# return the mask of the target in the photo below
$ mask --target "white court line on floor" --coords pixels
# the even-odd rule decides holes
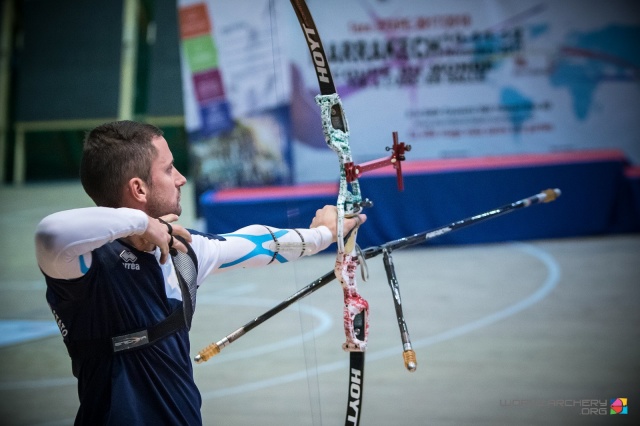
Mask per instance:
[[[547,276],[544,282],[535,292],[523,299],[503,309],[471,322],[437,334],[413,342],[414,349],[422,348],[467,334],[471,332],[491,325],[499,321],[514,315],[534,305],[543,299],[556,287],[561,275],[559,266],[553,257],[545,251],[532,245],[524,243],[512,243],[516,248],[540,260],[547,269]],[[296,372],[267,379],[202,393],[203,400],[221,398],[264,389],[300,380],[306,380],[308,373],[305,369]],[[367,352],[367,362],[374,361],[398,355],[397,346],[374,352]],[[346,368],[348,364],[346,360],[320,365],[317,369],[317,375]]]
[[[299,303],[286,308],[290,311],[300,311],[301,313],[310,315],[319,320],[319,324],[313,329],[301,335],[297,335],[283,340],[278,340],[268,344],[253,347],[249,349],[233,351],[227,356],[216,358],[215,362],[204,364],[198,367],[199,368],[216,365],[227,362],[250,358],[260,355],[281,350],[287,347],[295,346],[315,338],[326,333],[330,330],[333,323],[331,316],[325,310]],[[231,298],[224,300],[212,300],[206,303],[229,306],[259,306],[271,308],[282,301],[259,298],[243,298]],[[198,304],[202,304],[200,298],[198,298]]]
[[[429,346],[467,334],[471,332],[491,325],[516,314],[536,304],[548,296],[558,284],[561,274],[561,270],[555,259],[547,252],[530,244],[522,243],[512,243],[516,248],[536,258],[543,264],[547,271],[547,276],[541,286],[529,296],[503,309],[471,322],[435,335],[414,341],[412,346],[416,349]],[[202,393],[202,400],[221,398],[264,389],[300,380],[307,380],[307,370],[300,371],[260,381],[251,382],[232,387]],[[397,346],[392,348],[367,353],[367,362],[374,361],[393,356],[397,356]],[[340,361],[321,365],[316,368],[317,374],[321,374],[347,368],[347,359]],[[22,383],[41,388],[40,384],[47,382],[49,386],[63,385],[76,380],[72,379],[51,379],[44,381],[26,381]],[[41,424],[37,426],[56,426],[68,424],[74,419],[62,419]],[[0,384],[0,389],[11,389]],[[19,381],[12,384],[20,385]]]

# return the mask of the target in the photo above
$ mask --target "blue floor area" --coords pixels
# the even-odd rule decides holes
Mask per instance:
[[[0,348],[30,341],[59,334],[59,330],[55,322],[50,320],[46,321],[30,320],[0,320]]]

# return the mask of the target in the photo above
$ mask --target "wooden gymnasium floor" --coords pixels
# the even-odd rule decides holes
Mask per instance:
[[[359,285],[372,310],[361,425],[507,425],[640,424],[640,235],[620,235],[482,245],[405,249],[394,254],[408,326],[418,358],[418,370],[413,373],[405,372],[392,300],[380,258],[369,259],[370,281]],[[202,411],[205,425],[340,425],[344,420],[347,386],[347,354],[342,351],[341,292],[335,281],[242,337],[210,362],[193,367],[203,398]],[[70,363],[44,297],[45,285],[34,260],[33,231],[41,217],[58,210],[92,205],[77,182],[27,186],[20,188],[0,187],[0,230],[4,238],[0,248],[0,420],[1,425],[71,425],[77,406],[75,383],[70,371]],[[201,289],[192,334],[192,353],[233,331],[332,268],[333,257],[329,254],[269,269],[232,272],[208,280]],[[610,415],[608,404],[614,398],[627,398],[628,415]],[[191,195],[186,190],[184,224],[193,225]]]

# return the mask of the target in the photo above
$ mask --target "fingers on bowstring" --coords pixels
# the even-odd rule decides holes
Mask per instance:
[[[160,262],[161,264],[165,264],[168,259],[170,249],[168,245],[159,245],[158,247],[160,251]]]
[[[172,236],[172,239],[169,246],[171,251],[172,250],[176,250],[186,254],[188,250],[187,246],[179,239]],[[178,254],[174,252],[172,255]],[[191,240],[189,237],[189,241]],[[190,233],[189,236],[190,238]]]
[[[171,223],[178,220],[178,216],[174,214],[168,214],[170,215],[161,216],[158,220],[167,227],[167,231],[169,235],[174,236],[180,236],[188,242],[192,242],[192,238],[190,233],[187,229],[180,225],[176,223]]]
[[[161,216],[158,218],[161,222],[166,223],[164,222],[172,223],[177,221],[179,217],[178,215],[174,214],[168,214],[166,215]]]
[[[192,237],[188,230],[182,226],[180,225],[174,224],[173,227],[173,235],[176,235],[181,237],[187,241],[187,242],[191,242],[192,241]]]

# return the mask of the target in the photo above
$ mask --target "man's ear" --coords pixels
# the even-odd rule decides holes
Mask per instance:
[[[141,178],[135,177],[128,181],[126,189],[126,194],[130,199],[136,203],[146,203],[148,199],[149,189],[148,185]]]

